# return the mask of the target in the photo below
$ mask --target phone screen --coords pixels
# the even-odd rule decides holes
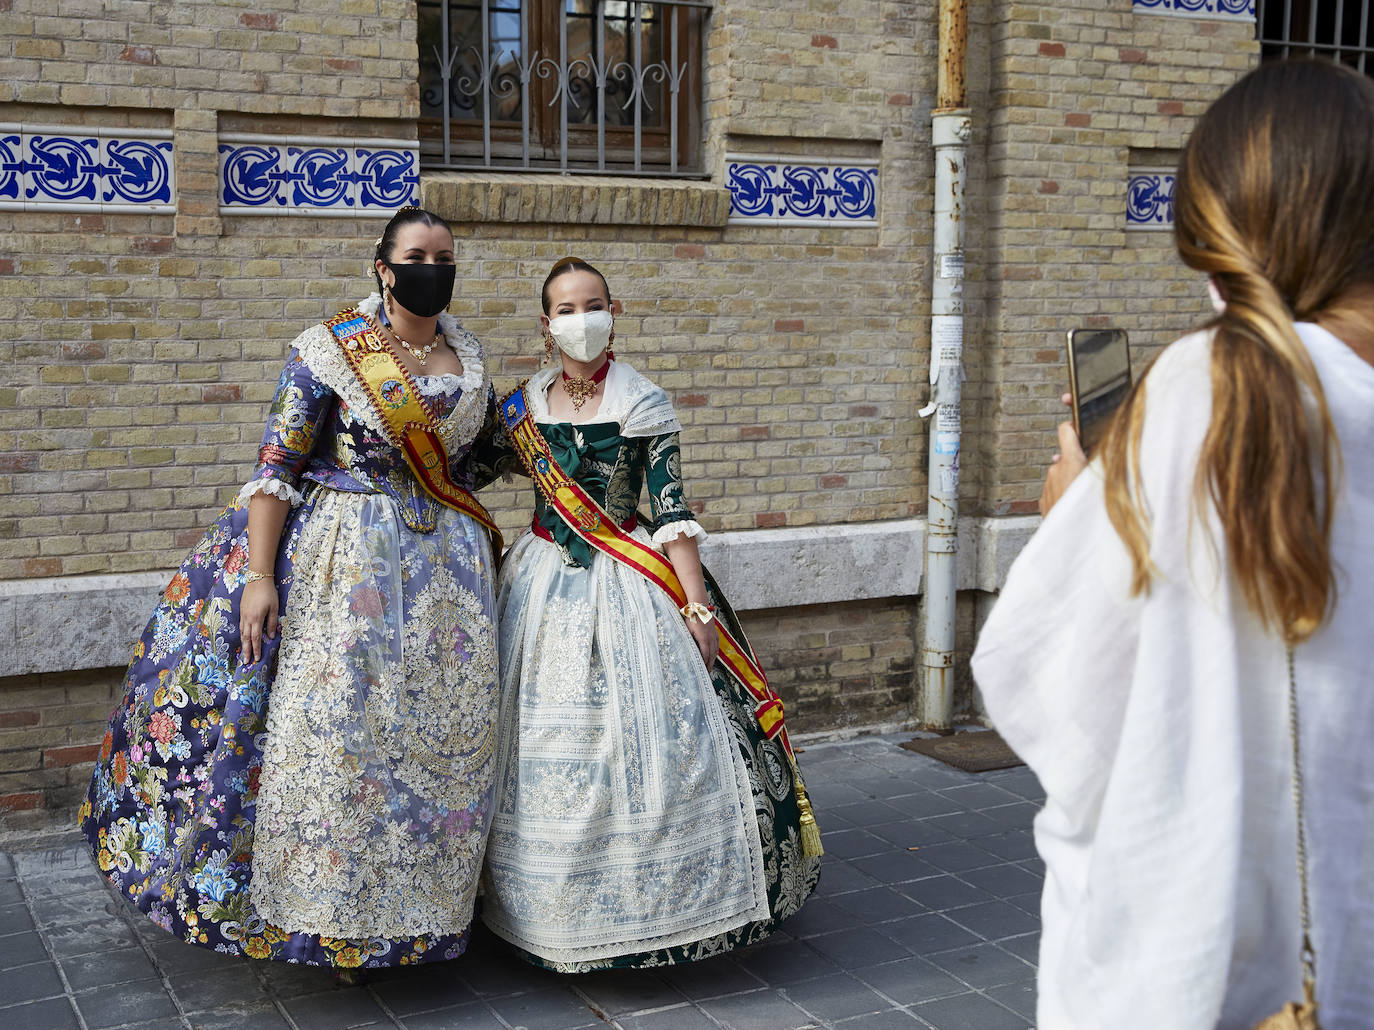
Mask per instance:
[[[1111,416],[1128,394],[1132,383],[1127,331],[1120,329],[1076,329],[1068,333],[1068,356],[1074,424],[1085,452],[1091,452],[1102,436]]]

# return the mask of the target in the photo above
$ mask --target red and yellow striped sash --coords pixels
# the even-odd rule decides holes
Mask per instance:
[[[494,555],[499,560],[504,543],[494,519],[470,492],[451,480],[447,453],[435,427],[432,414],[421,398],[409,374],[381,339],[366,318],[355,309],[347,309],[324,323],[338,341],[345,360],[386,424],[390,438],[398,443],[409,466],[427,492],[442,504],[468,515],[485,528],[491,537]]]

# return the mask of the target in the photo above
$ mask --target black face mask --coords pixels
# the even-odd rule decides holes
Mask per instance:
[[[446,309],[452,298],[456,272],[456,266],[452,264],[412,264],[404,263],[392,265],[388,263],[387,267],[395,274],[395,284],[390,289],[395,301],[410,312],[420,317],[427,318],[435,316]]]

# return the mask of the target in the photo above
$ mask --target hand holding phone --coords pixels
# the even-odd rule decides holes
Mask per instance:
[[[1081,329],[1068,331],[1068,361],[1073,422],[1084,452],[1090,454],[1101,438],[1111,417],[1130,391],[1132,379],[1127,332],[1121,329]]]

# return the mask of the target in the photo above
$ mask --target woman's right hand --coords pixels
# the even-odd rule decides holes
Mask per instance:
[[[263,638],[275,638],[278,630],[278,594],[274,581],[270,577],[249,583],[244,588],[240,604],[241,662],[259,662],[262,656]]]

